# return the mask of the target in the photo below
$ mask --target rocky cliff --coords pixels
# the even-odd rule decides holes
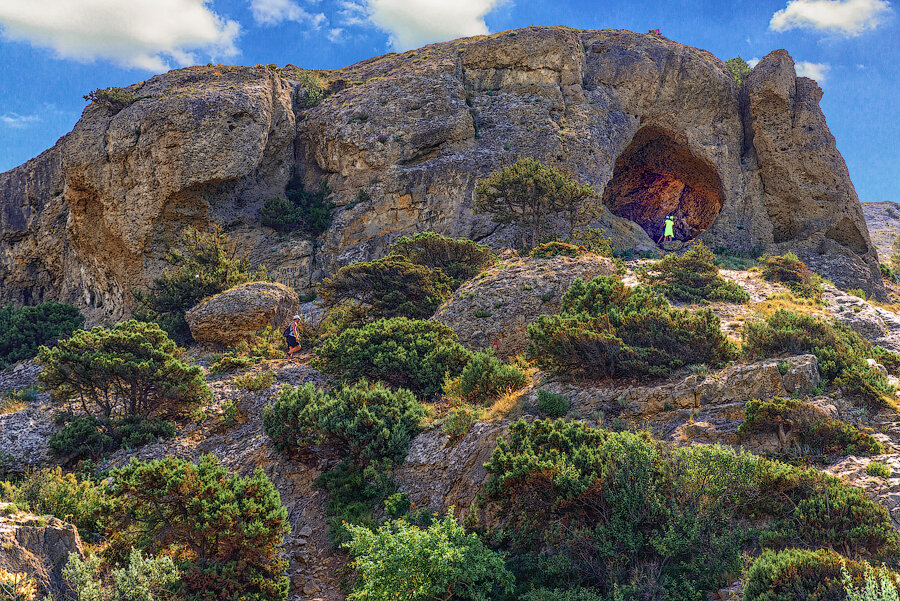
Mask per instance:
[[[91,322],[122,318],[131,310],[131,290],[144,285],[161,269],[163,251],[185,226],[223,225],[278,280],[302,291],[342,264],[378,256],[401,234],[428,229],[500,245],[510,241],[513,231],[471,211],[476,179],[524,154],[567,169],[603,193],[605,209],[599,221],[619,247],[649,248],[666,213],[676,214],[679,239],[701,238],[710,245],[739,251],[791,249],[837,284],[884,296],[876,258],[853,186],[817,103],[822,92],[812,80],[797,77],[789,54],[777,50],[762,60],[739,89],[721,61],[707,52],[649,34],[557,28],[530,28],[428,46],[408,53],[379,56],[340,70],[315,72],[324,84],[324,100],[309,108],[307,73],[297,68],[209,66],[175,70],[127,88],[136,100],[123,108],[91,103],[74,129],[44,154],[0,176],[0,301],[24,303],[58,299],[82,306]],[[258,223],[257,212],[267,198],[281,194],[292,173],[299,173],[310,188],[327,181],[337,207],[334,225],[316,241],[280,236]]]

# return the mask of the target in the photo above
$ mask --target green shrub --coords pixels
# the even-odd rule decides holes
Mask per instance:
[[[45,302],[37,305],[17,308],[12,305],[0,307],[0,368],[9,363],[36,357],[40,345],[52,345],[60,338],[68,336],[75,330],[83,326],[84,318],[76,307],[54,302]]]
[[[24,572],[10,572],[0,567],[0,601],[34,601],[37,593],[37,581]]]
[[[89,479],[80,479],[71,473],[63,473],[59,466],[27,472],[15,485],[7,482],[0,482],[0,500],[14,503],[20,508],[39,515],[51,515],[76,526],[82,538],[99,534],[103,529],[103,524],[109,502],[105,487]]]
[[[581,246],[569,243],[554,241],[540,244],[532,249],[528,255],[534,258],[550,258],[558,256],[575,257],[582,255],[588,254],[588,250]]]
[[[898,601],[900,597],[900,580],[897,573],[883,568],[877,568],[864,564],[862,574],[851,574],[846,566],[842,566],[842,575],[843,583],[847,596],[847,601]]]
[[[207,234],[188,227],[180,238],[180,248],[167,250],[165,260],[171,267],[153,281],[148,290],[134,292],[136,304],[134,315],[137,320],[157,322],[177,342],[190,342],[192,338],[184,317],[185,312],[204,299],[241,284],[265,278],[265,271],[261,268],[254,272],[250,272],[250,263],[246,256],[238,252],[236,245],[218,226],[214,226]]]
[[[748,64],[739,56],[725,61],[725,66],[732,78],[737,88],[740,88],[745,78],[750,74],[751,70]]]
[[[762,274],[764,279],[785,284],[791,291],[799,296],[816,300],[820,300],[822,295],[822,281],[820,277],[809,269],[807,265],[803,262],[791,251],[782,256],[763,256],[759,260],[762,266]]]
[[[88,102],[93,102],[116,113],[137,101],[141,99],[131,89],[120,87],[97,88],[82,97]]]
[[[71,587],[79,601],[150,601],[177,598],[181,574],[170,557],[165,556],[157,558],[144,557],[140,550],[132,549],[126,566],[114,569],[104,578],[100,556],[95,556],[83,561],[76,553],[71,553],[62,574]]]
[[[0,414],[15,412],[27,406],[36,402],[38,397],[38,388],[34,387],[30,387],[8,392],[0,399]]]
[[[370,307],[357,304],[351,302],[341,302],[330,309],[320,323],[318,328],[320,336],[324,338],[335,334],[339,334],[345,330],[351,328],[358,328],[375,319],[370,316]]]
[[[886,349],[880,346],[875,345],[871,347],[871,358],[886,368],[889,373],[893,375],[897,375],[900,374],[900,354]]]
[[[737,356],[736,348],[722,333],[718,317],[707,309],[696,313],[672,308],[666,300],[643,287],[629,288],[614,278],[599,276],[588,283],[577,278],[563,297],[561,312],[554,316],[542,315],[528,327],[529,345],[528,352],[542,368],[556,373],[592,377],[649,375],[666,377],[672,370],[691,364],[719,365]]]
[[[257,391],[269,388],[274,384],[275,378],[275,372],[272,370],[267,370],[255,373],[250,373],[232,378],[231,384],[235,387],[250,391]]]
[[[715,262],[717,267],[721,269],[744,271],[748,270],[756,265],[759,254],[755,249],[748,252],[741,252],[722,247],[718,247],[713,251],[716,258]]]
[[[847,392],[871,407],[894,407],[893,388],[885,375],[868,366],[866,359],[882,356],[890,360],[893,356],[873,349],[870,343],[846,326],[838,323],[830,323],[811,315],[805,315],[779,309],[763,322],[747,322],[743,329],[743,352],[749,359],[790,354],[812,353],[817,356],[819,373],[827,384],[835,383],[844,387]]]
[[[822,411],[804,400],[774,398],[770,400],[749,400],[745,406],[745,419],[738,430],[739,435],[744,436],[781,430],[790,432],[802,449],[807,448],[819,455],[826,457],[853,455],[877,455],[886,452],[883,444],[868,434],[849,424],[823,415]]]
[[[637,271],[639,279],[670,299],[676,301],[700,303],[711,301],[719,301],[737,303],[747,303],[750,299],[749,294],[735,282],[724,279],[719,275],[715,256],[703,243],[699,242],[682,255],[668,254],[661,260]]]
[[[614,254],[612,244],[609,238],[604,236],[605,230],[601,230],[593,227],[584,227],[575,231],[570,238],[569,242],[583,247],[589,252],[602,257],[612,258]]]
[[[868,299],[865,291],[859,288],[855,288],[847,290],[848,294],[855,296],[864,300]]]
[[[519,597],[520,601],[605,601],[605,598],[594,589],[577,587],[571,589],[545,588],[537,589],[524,594]]]
[[[508,392],[520,389],[526,385],[528,378],[526,374],[516,366],[504,364],[492,352],[474,352],[458,377],[447,380],[444,386],[445,395],[470,403],[483,404],[495,399]]]
[[[898,274],[896,270],[890,264],[886,263],[880,263],[879,265],[881,273],[882,278],[892,283],[898,283]]]
[[[187,365],[179,359],[184,353],[156,323],[144,323],[131,320],[119,323],[109,329],[96,327],[88,331],[79,330],[52,349],[41,347],[38,360],[44,367],[38,378],[43,388],[52,390],[51,397],[56,401],[76,404],[86,414],[106,424],[123,417],[140,416],[145,418],[174,412],[189,405],[199,403],[211,397],[211,391],[204,381],[201,367]]]
[[[890,466],[881,462],[873,461],[866,465],[866,473],[871,476],[876,477],[887,478],[891,477],[892,471]]]
[[[546,416],[552,418],[562,417],[569,411],[571,404],[567,396],[540,389],[537,392],[537,399],[538,409]]]
[[[488,246],[476,243],[470,240],[449,238],[433,232],[422,232],[414,235],[401,237],[391,248],[391,254],[401,257],[413,263],[441,271],[451,279],[453,289],[457,288],[464,282],[494,264],[497,259]]]
[[[846,573],[851,584],[857,584],[874,569],[864,562],[851,561],[830,550],[790,549],[776,553],[771,551],[765,552],[753,562],[746,574],[743,601],[842,601],[848,598],[843,574]],[[876,567],[875,572],[897,582],[897,575],[889,570]]]
[[[264,409],[263,429],[281,450],[292,451],[312,445],[331,445],[339,456],[346,457],[359,464],[382,459],[402,461],[406,454],[410,441],[419,430],[419,423],[425,415],[425,410],[410,391],[402,389],[394,391],[379,384],[362,380],[351,386],[346,385],[338,389],[324,394],[309,383],[297,388],[284,387],[277,401]]]
[[[395,388],[406,388],[423,397],[432,398],[440,392],[446,375],[452,378],[460,374],[472,354],[458,343],[452,329],[440,323],[396,317],[391,319],[382,319],[357,328],[351,328],[328,338],[316,349],[312,365],[329,374],[351,381],[363,378],[383,382]]]
[[[486,547],[476,534],[468,534],[455,520],[451,511],[450,515],[424,529],[400,520],[382,526],[375,531],[359,526],[351,526],[349,530],[352,537],[344,546],[353,558],[352,567],[359,575],[353,591],[349,596],[349,600],[393,601],[399,599],[410,601],[427,601],[450,598],[475,601],[486,601],[513,590],[513,577],[506,567],[502,556]]]
[[[479,407],[474,407],[464,403],[453,407],[444,418],[442,424],[442,431],[453,441],[457,441],[464,437],[481,418],[485,411]]]
[[[147,462],[133,460],[126,466],[112,472],[112,489],[115,495],[107,529],[110,557],[124,559],[134,547],[151,555],[171,555],[182,574],[183,593],[188,600],[282,601],[288,596],[289,580],[284,574],[288,563],[279,554],[279,547],[290,528],[278,492],[260,468],[248,477],[229,475],[212,455],[204,455],[197,464],[173,457]]]
[[[295,78],[299,81],[304,92],[300,101],[300,105],[307,108],[315,107],[324,99],[326,92],[319,75],[312,71],[304,70],[293,74]]]
[[[324,489],[328,494],[328,502],[326,506],[326,520],[330,527],[329,537],[335,549],[350,540],[349,525],[373,528],[379,523],[375,516],[376,509],[382,506],[388,498],[396,492],[396,486],[389,475],[390,463],[373,462],[364,467],[349,461],[343,461],[334,468],[320,475],[315,482],[316,486]]]
[[[91,416],[71,418],[64,428],[52,436],[48,442],[49,448],[55,455],[69,460],[87,458],[96,460],[111,452],[121,448],[135,449],[163,438],[172,438],[175,434],[175,427],[172,422],[164,420],[154,420],[139,416],[130,416],[105,422]]]
[[[398,256],[390,256],[375,261],[355,263],[341,268],[336,274],[320,283],[319,292],[323,304],[327,307],[334,307],[342,303],[359,304],[368,308],[369,319],[383,317],[406,317],[414,319],[431,317],[451,291],[451,279],[441,271],[410,262]]]
[[[701,599],[704,593],[726,584],[740,570],[742,550],[754,543],[764,548],[807,547],[841,548],[850,557],[871,557],[895,562],[900,555],[900,539],[886,510],[863,492],[817,470],[800,469],[723,447],[702,445],[677,448],[653,439],[646,433],[614,432],[562,420],[519,421],[511,425],[508,438],[500,438],[486,467],[489,477],[485,487],[486,500],[503,528],[493,533],[501,545],[517,556],[521,584],[536,587],[582,586],[598,589],[598,594],[609,596],[617,589],[623,598],[628,598]]]
[[[258,214],[261,224],[283,233],[292,231],[302,227],[313,237],[317,237],[326,231],[330,226],[332,221],[334,205],[329,197],[331,193],[324,181],[317,191],[306,191],[303,186],[303,182],[301,176],[294,176],[288,183],[285,190],[286,198],[274,197],[266,201]]]
[[[526,157],[494,171],[487,177],[477,182],[475,190],[475,211],[493,213],[493,220],[498,223],[515,223],[522,228],[522,246],[533,247],[543,236],[548,223],[552,223],[551,215],[555,214],[565,218],[571,231],[590,222],[599,212],[599,196],[591,187],[575,182],[568,174],[531,158]],[[530,229],[531,235],[529,244],[526,234]]]

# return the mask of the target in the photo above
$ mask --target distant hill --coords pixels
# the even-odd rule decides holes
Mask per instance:
[[[895,235],[900,232],[900,203],[888,201],[868,202],[862,203],[863,212],[869,231],[871,242],[875,247],[881,262],[886,261],[892,252],[892,243]]]

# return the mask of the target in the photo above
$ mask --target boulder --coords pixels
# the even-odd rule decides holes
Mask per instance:
[[[185,317],[195,342],[216,346],[232,346],[241,341],[250,341],[258,331],[268,326],[279,329],[286,325],[299,309],[299,297],[295,291],[282,284],[265,282],[255,282],[237,286],[214,296],[202,302],[188,311]]]
[[[83,558],[85,554],[76,527],[54,517],[42,517],[16,510],[14,505],[7,503],[0,503],[0,568],[15,573],[24,573],[36,580],[38,588],[37,598],[42,598],[46,595],[52,595],[54,599],[64,599],[70,591],[62,577],[62,571],[71,552]]]
[[[577,257],[558,256],[546,259],[523,258],[511,260],[504,265],[491,269],[460,287],[438,310],[432,319],[451,327],[463,345],[476,350],[491,348],[496,343],[500,357],[512,356],[524,351],[527,345],[527,325],[541,314],[551,314],[559,312],[562,296],[577,277],[587,280],[600,275],[616,275],[616,266],[612,260],[592,255],[584,255]]]

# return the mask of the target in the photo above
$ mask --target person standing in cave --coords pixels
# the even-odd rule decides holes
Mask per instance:
[[[674,217],[670,215],[665,218],[664,233],[659,239],[658,244],[664,241],[669,241],[674,240]]]

